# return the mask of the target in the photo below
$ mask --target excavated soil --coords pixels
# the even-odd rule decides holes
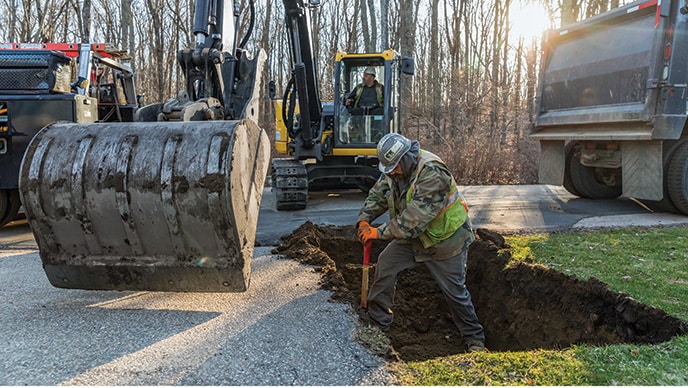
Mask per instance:
[[[594,278],[583,281],[540,265],[524,263],[506,267],[510,254],[502,236],[484,229],[477,229],[477,240],[470,247],[467,268],[467,287],[471,293],[479,319],[485,328],[487,349],[493,351],[514,351],[540,348],[549,349],[565,348],[573,344],[654,343],[664,342],[676,335],[688,333],[688,325],[658,309],[640,303],[626,295],[611,291],[605,284]],[[453,323],[441,292],[423,265],[419,265],[415,269],[403,272],[398,279],[393,325],[386,333],[393,349],[388,353],[406,361],[422,360],[464,352],[466,347]],[[315,267],[322,275],[321,287],[333,291],[333,299],[351,304],[362,317],[363,311],[359,308],[362,273],[362,245],[356,240],[354,227],[319,226],[307,222],[289,235],[282,237],[283,243],[272,252]],[[371,266],[385,246],[385,241],[374,241],[371,259]],[[370,271],[371,281],[374,267]]]

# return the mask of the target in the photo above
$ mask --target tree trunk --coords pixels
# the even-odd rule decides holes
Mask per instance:
[[[379,22],[379,18],[377,17],[374,4],[374,0],[367,0],[368,12],[368,17],[370,28],[370,40],[366,47],[367,47],[367,52],[373,52],[377,51],[378,34],[377,30],[377,26]]]
[[[561,5],[561,26],[563,27],[568,25],[578,20],[579,15],[580,5],[577,0],[562,0]]]
[[[154,80],[156,95],[155,101],[164,101],[165,81],[164,75],[165,49],[163,34],[164,28],[162,20],[162,14],[160,13],[161,5],[158,0],[146,0],[147,11],[151,20],[150,31],[152,31],[151,51],[152,55],[151,67],[154,71],[151,75],[151,79]]]
[[[359,0],[360,14],[360,20],[359,22],[361,29],[363,37],[363,51],[369,51],[371,43],[370,35],[370,31],[369,27],[370,25],[368,17],[367,6],[366,0]]]
[[[514,121],[514,134],[517,145],[520,144],[521,136],[520,128],[521,118],[521,83],[523,78],[522,73],[523,59],[523,37],[520,37],[518,43],[516,54],[516,64],[513,84],[515,89],[514,92],[514,99],[513,103],[515,120]]]
[[[17,8],[17,1],[15,0],[10,0],[10,10],[12,10],[10,13],[10,24],[8,27],[8,41],[11,42],[15,42],[16,40],[16,33],[17,15],[15,11]]]
[[[536,44],[534,39],[531,45],[526,58],[526,109],[529,115],[529,119],[528,121],[530,126],[534,125],[535,106],[535,102],[537,78],[537,55],[538,53]]]
[[[132,57],[131,64],[133,69],[135,69],[134,52],[134,38],[132,7],[132,0],[122,0],[121,5],[121,18],[122,40],[122,49],[127,50]]]
[[[380,36],[380,51],[386,50],[390,48],[389,41],[389,0],[380,0],[380,23],[381,27]]]
[[[431,104],[430,108],[432,124],[437,127],[440,125],[440,120],[442,103],[441,100],[442,87],[440,71],[441,63],[441,57],[439,43],[438,28],[439,0],[432,0],[430,12],[431,13],[429,67],[429,79],[431,86],[432,95],[430,97]]]
[[[496,0],[494,3],[494,18],[495,22],[493,26],[492,37],[492,43],[491,52],[492,56],[491,61],[491,81],[490,79],[491,97],[490,126],[490,138],[492,138],[497,127],[499,111],[499,102],[500,98],[499,93],[499,81],[500,49],[501,42],[500,31],[500,27],[502,20],[501,13],[502,9],[500,0]]]
[[[90,35],[91,13],[91,0],[84,0],[83,3],[81,12],[83,21],[81,33],[81,42],[86,43],[90,43],[90,39],[91,33]]]
[[[354,10],[354,12],[350,19],[346,20],[349,27],[348,36],[349,37],[346,49],[347,52],[358,52],[358,32],[362,28],[361,23],[360,11],[359,0],[350,0],[354,3],[352,7]],[[345,6],[347,5],[347,1],[345,1]],[[348,15],[348,12],[344,12]]]
[[[402,55],[413,57],[416,52],[416,43],[415,45],[417,8],[419,3],[413,0],[399,0],[399,24],[398,28],[399,44],[399,50]],[[403,127],[403,120],[410,112],[410,108],[416,103],[413,91],[413,86],[411,77],[406,75],[401,77],[400,88],[402,97],[400,100],[402,115],[402,129]]]

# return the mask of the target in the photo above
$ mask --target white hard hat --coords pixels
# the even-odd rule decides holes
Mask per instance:
[[[383,136],[378,143],[377,148],[377,154],[379,161],[379,168],[381,172],[388,174],[395,169],[403,156],[405,154],[411,149],[412,141],[397,133],[390,133]]]
[[[364,70],[364,74],[368,74],[374,76],[376,76],[376,72],[374,67],[370,66],[369,66]]]

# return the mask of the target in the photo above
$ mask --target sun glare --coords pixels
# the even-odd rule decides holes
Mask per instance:
[[[552,27],[550,17],[545,9],[540,5],[529,1],[527,2],[513,2],[510,8],[510,21],[511,25],[510,36],[515,39],[523,38],[526,42],[535,38],[539,38],[544,31]]]

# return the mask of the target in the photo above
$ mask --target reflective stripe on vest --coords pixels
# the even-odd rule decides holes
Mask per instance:
[[[450,237],[463,225],[467,218],[468,210],[467,205],[461,195],[452,176],[451,180],[449,197],[445,206],[438,214],[428,225],[426,229],[419,237],[424,249],[433,246]],[[437,156],[427,151],[419,150],[419,163],[417,169],[416,176],[406,194],[406,203],[409,203],[412,199],[416,181],[424,165],[429,161],[437,162],[446,167],[446,164]],[[396,211],[393,199],[390,211],[392,217],[396,217]]]

